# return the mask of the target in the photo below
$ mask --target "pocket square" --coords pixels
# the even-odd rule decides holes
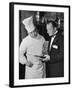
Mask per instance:
[[[58,49],[58,46],[56,45],[51,46],[56,49]]]

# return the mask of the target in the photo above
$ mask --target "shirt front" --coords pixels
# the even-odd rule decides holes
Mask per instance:
[[[51,36],[51,40],[49,50],[51,50],[52,44],[55,38],[58,31],[56,31],[53,36],[52,38]]]

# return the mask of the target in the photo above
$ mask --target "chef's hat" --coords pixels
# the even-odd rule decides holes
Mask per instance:
[[[33,16],[31,16],[23,20],[23,24],[24,24],[26,29],[28,32],[29,33],[33,31],[34,31],[35,27],[33,23]]]

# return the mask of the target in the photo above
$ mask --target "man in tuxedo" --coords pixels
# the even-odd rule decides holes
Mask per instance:
[[[49,42],[48,49],[48,55],[44,55],[46,56],[46,58],[42,60],[47,61],[46,64],[46,75],[47,79],[49,77],[63,77],[64,75],[64,39],[62,34],[58,32],[57,27],[56,29],[57,26],[55,22],[53,21],[48,21],[46,26],[47,32],[51,38]]]

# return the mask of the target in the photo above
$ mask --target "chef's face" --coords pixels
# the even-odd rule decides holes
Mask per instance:
[[[33,37],[37,37],[38,33],[35,31],[34,31],[29,34]]]
[[[55,30],[55,29],[52,24],[53,23],[49,23],[46,25],[47,33],[50,35],[48,36],[52,36],[54,34]]]

